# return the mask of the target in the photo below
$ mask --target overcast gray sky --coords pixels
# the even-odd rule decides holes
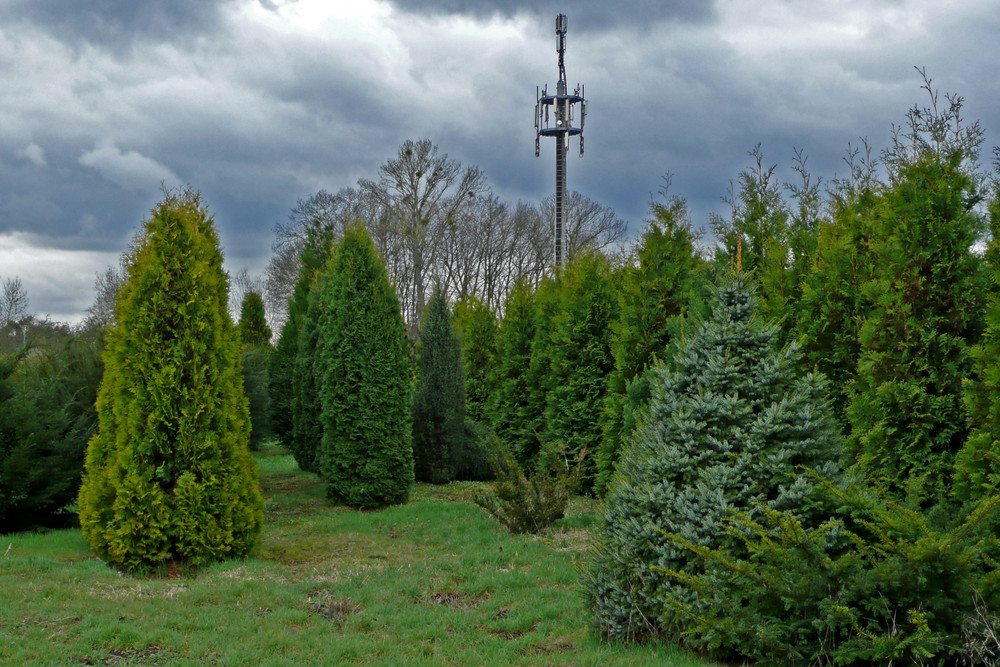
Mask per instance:
[[[720,201],[757,142],[788,181],[794,148],[804,150],[811,170],[828,180],[840,171],[847,143],[866,137],[879,150],[911,105],[927,103],[914,66],[925,66],[936,87],[966,97],[966,118],[983,122],[988,147],[1000,142],[1000,78],[997,74],[1000,13],[995,0],[721,0],[702,2],[402,0],[0,0],[0,277],[21,276],[35,313],[61,320],[78,320],[93,299],[93,276],[116,259],[165,186],[187,184],[201,191],[215,213],[230,270],[263,271],[275,222],[284,219],[297,200],[323,188],[334,191],[371,176],[405,139],[428,137],[453,158],[483,168],[495,192],[510,201],[539,199],[553,190],[553,142],[543,142],[541,159],[533,155],[535,85],[557,82],[554,24],[558,12],[569,14],[567,65],[569,84],[585,83],[589,104],[585,158],[570,150],[569,187],[611,206],[637,230],[665,172],[674,173],[672,192],[688,199],[697,226],[725,208]]]

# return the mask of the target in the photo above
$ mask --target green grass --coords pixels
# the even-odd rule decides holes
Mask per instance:
[[[712,664],[689,656],[667,645],[619,646],[602,643],[587,630],[587,617],[577,590],[577,570],[596,508],[584,499],[575,499],[566,518],[546,537],[508,535],[469,500],[480,485],[464,482],[438,487],[418,484],[408,505],[364,513],[328,505],[318,478],[299,471],[286,451],[271,447],[257,453],[266,505],[266,524],[259,544],[250,559],[218,563],[189,576],[135,578],[119,574],[91,554],[78,530],[10,534],[0,542],[0,661],[4,664],[177,664],[258,665],[315,664],[434,665],[665,665],[679,667],[708,667]]]

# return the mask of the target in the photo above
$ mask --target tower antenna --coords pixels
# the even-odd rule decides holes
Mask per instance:
[[[535,152],[537,158],[540,154],[540,136],[555,136],[556,156],[556,184],[555,207],[555,243],[554,254],[556,267],[562,266],[563,250],[563,231],[565,227],[568,201],[566,179],[569,137],[579,135],[581,157],[584,153],[584,143],[583,130],[587,109],[583,86],[578,84],[573,94],[568,94],[564,58],[566,48],[567,16],[560,13],[556,19],[556,48],[558,55],[559,78],[555,95],[549,95],[547,85],[540,91],[536,88],[535,127],[536,131]],[[574,125],[575,106],[580,103],[579,127]],[[550,125],[550,107],[554,107],[554,125]]]

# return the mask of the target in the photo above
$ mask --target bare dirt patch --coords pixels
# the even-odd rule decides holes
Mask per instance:
[[[444,606],[454,609],[466,610],[475,608],[486,602],[489,598],[489,594],[472,595],[464,593],[452,591],[436,591],[427,596],[428,601],[437,605]]]
[[[350,616],[364,610],[364,606],[355,602],[349,598],[336,598],[330,590],[320,589],[306,595],[309,603],[308,611],[319,615],[339,625],[347,621]]]

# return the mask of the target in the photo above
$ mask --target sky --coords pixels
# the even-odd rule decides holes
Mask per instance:
[[[687,199],[695,226],[706,227],[711,213],[726,214],[723,199],[757,143],[781,180],[794,181],[793,156],[801,149],[811,172],[828,182],[843,172],[846,147],[866,139],[878,152],[911,106],[929,102],[914,66],[925,67],[935,89],[965,97],[965,116],[985,128],[984,162],[1000,139],[1000,77],[995,76],[1000,17],[995,0],[805,0],[623,1],[339,0],[0,0],[0,278],[21,277],[34,314],[78,322],[94,299],[94,276],[116,260],[165,188],[188,185],[200,191],[215,215],[229,271],[264,272],[275,227],[299,200],[323,188],[333,192],[376,174],[406,139],[431,138],[449,157],[484,171],[494,192],[509,202],[538,200],[554,191],[554,142],[543,138],[541,157],[535,158],[533,116],[536,87],[558,80],[554,26],[557,13],[568,14],[566,66],[570,89],[583,82],[589,100],[584,158],[572,144],[568,168],[569,187],[614,208],[636,234],[666,173],[672,174],[671,192]]]

